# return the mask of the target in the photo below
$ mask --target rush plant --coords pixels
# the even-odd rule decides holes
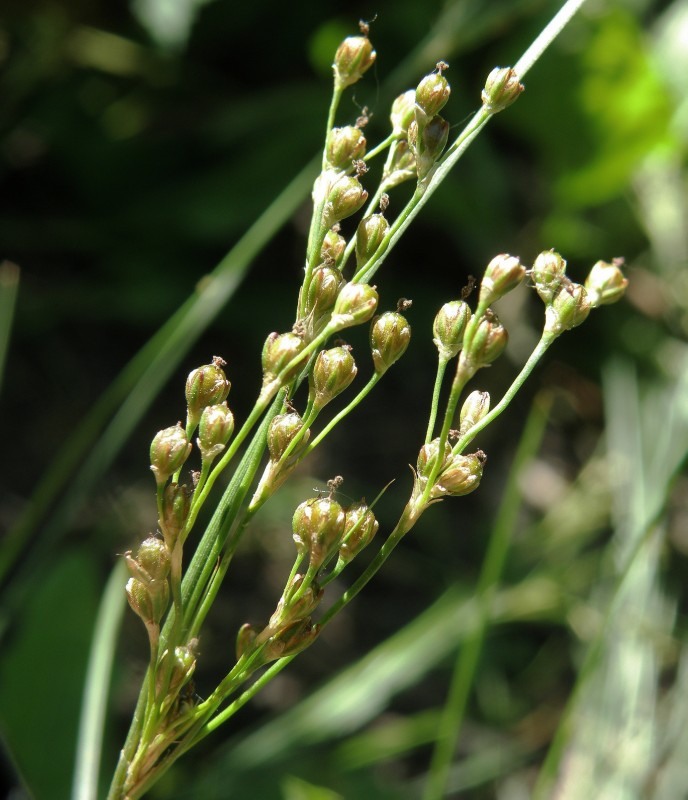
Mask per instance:
[[[110,800],[138,799],[187,751],[226,722],[300,653],[315,643],[320,632],[371,580],[430,505],[477,490],[488,458],[474,443],[479,434],[505,411],[526,379],[558,336],[583,323],[592,309],[619,300],[626,286],[621,259],[595,263],[583,285],[569,278],[563,256],[546,249],[530,265],[509,254],[498,254],[488,263],[479,282],[457,288],[456,296],[439,303],[432,329],[419,333],[432,338],[438,351],[435,387],[428,387],[428,418],[424,442],[418,442],[411,491],[392,531],[379,531],[372,503],[360,500],[344,506],[338,491],[343,478],[331,476],[327,491],[305,499],[293,513],[294,562],[271,616],[264,625],[245,624],[236,632],[236,656],[215,688],[193,685],[204,623],[243,538],[251,535],[251,522],[297,468],[367,396],[404,355],[412,336],[406,315],[411,301],[385,299],[379,271],[406,229],[465,150],[491,118],[516,101],[524,90],[522,77],[581,3],[569,3],[514,68],[495,68],[485,80],[480,109],[451,143],[449,124],[441,114],[451,92],[445,62],[391,104],[389,136],[373,146],[366,139],[367,115],[337,126],[337,113],[342,95],[362,78],[377,58],[367,26],[341,43],[334,56],[334,83],[320,171],[312,188],[313,210],[307,242],[303,280],[294,297],[295,312],[292,329],[268,334],[262,351],[262,387],[247,418],[236,421],[230,406],[230,383],[222,357],[192,370],[187,379],[185,420],[158,431],[149,451],[157,499],[156,529],[124,556],[130,575],[125,588],[130,605],[147,630],[150,654],[148,669],[109,793]],[[481,369],[497,361],[509,337],[494,308],[511,291],[526,291],[533,287],[545,306],[541,338],[504,395],[496,401],[471,383]],[[348,328],[369,325],[370,357],[355,360],[351,347],[341,339]],[[378,550],[345,590],[349,566],[364,549],[381,542]],[[398,213],[392,214],[394,189],[407,181],[416,188]],[[368,166],[376,157],[384,161],[377,186],[368,185]],[[202,513],[215,506],[204,532],[197,530]],[[220,476],[229,479],[223,494],[214,491]],[[361,381],[356,372],[368,360],[368,379]],[[328,591],[327,611],[318,609]]]

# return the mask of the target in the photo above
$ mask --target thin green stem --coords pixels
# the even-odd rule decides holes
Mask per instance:
[[[300,461],[316,448],[335,427],[350,413],[361,403],[379,381],[382,375],[376,372],[371,377],[368,382],[350,402],[347,406],[338,413],[309,444],[300,455],[299,460]]]
[[[0,265],[0,391],[2,387],[6,358],[8,352],[13,319],[20,281],[20,268],[9,261],[2,261]]]
[[[523,468],[534,455],[539,447],[548,417],[550,403],[548,398],[544,403],[535,403],[528,418],[510,473],[509,478],[483,563],[475,595],[477,614],[476,626],[458,653],[447,699],[440,721],[423,800],[440,800],[444,797],[450,769],[455,752],[490,618],[493,601],[499,585],[521,501],[521,495],[518,482]]]
[[[76,759],[71,796],[72,800],[96,800],[98,793],[98,780],[108,693],[117,638],[124,610],[126,605],[122,588],[127,572],[124,560],[120,559],[113,569],[108,579],[95,622],[81,708],[76,753]]]
[[[440,355],[437,368],[431,404],[431,408],[425,440],[426,445],[431,441],[436,422],[442,385],[449,359],[444,358]]]
[[[546,351],[551,345],[556,337],[544,332],[540,340],[515,379],[500,401],[488,414],[465,433],[457,442],[451,450],[454,455],[462,453],[466,446],[474,439],[476,435],[490,424],[506,409],[529,376]]]

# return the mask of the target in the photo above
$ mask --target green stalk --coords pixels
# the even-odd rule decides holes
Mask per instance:
[[[116,563],[109,577],[102,597],[94,627],[94,634],[91,645],[82,702],[76,751],[76,759],[71,796],[72,800],[95,800],[98,796],[99,771],[108,694],[117,639],[123,613],[126,605],[122,588],[127,572],[124,559]]]
[[[20,268],[8,261],[3,261],[0,265],[0,391],[1,391],[4,374],[6,358],[9,347],[14,311],[17,299],[20,277]]]
[[[491,615],[492,606],[503,570],[521,502],[521,495],[518,484],[523,467],[535,456],[543,436],[549,413],[550,399],[546,398],[543,402],[535,402],[528,417],[522,437],[512,465],[497,519],[494,524],[475,594],[475,601],[478,612],[478,619],[476,627],[458,653],[447,699],[440,721],[423,800],[441,800],[445,795],[449,773],[459,737],[466,709]]]

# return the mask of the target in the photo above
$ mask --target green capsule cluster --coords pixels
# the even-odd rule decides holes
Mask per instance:
[[[583,323],[593,308],[616,302],[623,296],[628,283],[622,272],[623,259],[613,259],[611,263],[599,261],[594,264],[583,285],[571,280],[566,273],[567,262],[553,250],[540,253],[535,260],[529,274],[537,292],[545,305],[545,333],[554,338]]]

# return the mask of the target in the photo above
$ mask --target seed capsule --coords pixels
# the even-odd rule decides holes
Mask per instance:
[[[628,279],[624,277],[621,268],[624,259],[614,259],[611,263],[599,261],[593,266],[585,282],[585,287],[592,307],[615,303],[622,297],[628,284]]]
[[[460,413],[460,423],[459,432],[461,436],[472,428],[486,416],[490,408],[490,397],[489,393],[476,390],[470,393],[463,404]]]
[[[151,469],[155,476],[158,486],[164,484],[167,479],[181,468],[191,452],[191,446],[184,430],[179,423],[177,425],[169,427],[158,432],[151,443],[150,453]]]
[[[227,397],[231,387],[222,368],[225,364],[224,360],[214,356],[213,363],[197,368],[190,373],[187,379],[185,393],[187,405],[187,424],[195,428],[199,421],[201,413],[205,407],[223,402]]]
[[[348,508],[346,512],[345,532],[343,541],[339,549],[339,562],[348,563],[366,547],[370,544],[378,530],[379,524],[370,508],[365,502],[361,501]]]
[[[265,342],[262,354],[262,362],[264,377],[264,383],[268,383],[276,378],[291,362],[295,363],[282,378],[285,383],[297,375],[302,365],[303,359],[298,359],[306,344],[301,337],[292,332],[280,334],[275,332],[270,334]]]
[[[447,102],[451,91],[449,83],[440,70],[430,74],[423,78],[416,89],[415,100],[416,106],[421,115],[416,115],[420,128],[431,118],[438,114]],[[447,67],[441,61],[442,67]]]
[[[376,53],[370,41],[367,36],[353,36],[345,39],[339,46],[336,52],[333,65],[335,85],[340,90],[356,83],[375,61]]]
[[[545,325],[544,330],[554,335],[558,335],[579,325],[588,317],[591,308],[586,289],[580,284],[569,281],[559,289],[552,301],[546,308]]]
[[[555,250],[540,252],[534,263],[531,272],[531,278],[540,297],[546,304],[550,303],[556,293],[567,279],[565,272],[567,263]]]
[[[505,295],[521,283],[527,273],[518,258],[505,254],[500,254],[491,260],[486,269],[481,283],[479,303],[488,305]]]
[[[454,456],[449,463],[442,471],[431,491],[431,498],[438,498],[446,496],[463,496],[477,489],[480,483],[486,458],[481,450],[474,454]]]
[[[326,158],[328,165],[337,170],[349,170],[355,160],[362,159],[366,151],[366,140],[361,130],[353,125],[334,129],[330,132],[326,153]]]
[[[405,317],[397,312],[386,312],[374,320],[371,329],[370,340],[373,360],[376,373],[382,374],[401,358],[405,352],[409,344],[411,336],[411,328]]]
[[[224,450],[227,443],[231,437],[234,429],[234,418],[226,403],[208,406],[204,409],[200,419],[197,442],[202,458],[204,462],[211,462]]]
[[[345,531],[345,514],[340,504],[330,497],[321,497],[306,501],[297,507],[292,521],[293,537],[297,547],[297,551],[302,555],[309,554],[311,566],[317,568],[327,561],[329,557],[339,546]]]
[[[520,82],[519,77],[511,67],[501,68],[497,67],[492,70],[488,76],[481,97],[484,106],[493,114],[503,110],[513,103],[526,88]]]
[[[447,361],[456,356],[463,345],[464,334],[468,323],[471,318],[471,310],[466,302],[457,300],[444,304],[436,316],[433,325],[433,343],[437,346],[441,360]]]
[[[491,363],[499,357],[505,348],[508,341],[508,333],[492,310],[488,309],[476,328],[470,332],[470,340],[464,340],[464,356],[466,360],[474,369],[478,369]]]
[[[318,355],[309,379],[310,385],[309,399],[315,409],[320,410],[351,384],[357,373],[357,368],[349,347],[341,346],[321,351]]]

